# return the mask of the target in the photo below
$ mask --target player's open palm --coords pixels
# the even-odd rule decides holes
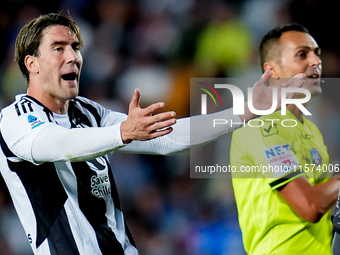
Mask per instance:
[[[123,143],[128,143],[134,140],[148,140],[153,139],[157,137],[165,135],[169,133],[173,130],[171,126],[176,123],[175,112],[168,112],[160,113],[153,115],[154,112],[164,107],[165,104],[161,102],[153,104],[145,108],[141,108],[139,105],[140,96],[140,92],[137,88],[134,94],[129,105],[129,111],[127,120],[121,124],[121,134]]]

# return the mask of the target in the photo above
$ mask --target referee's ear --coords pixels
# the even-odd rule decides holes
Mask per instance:
[[[28,54],[25,58],[25,65],[26,67],[29,72],[30,73],[34,74],[38,74],[39,72],[39,64],[37,60],[36,61],[36,57],[29,55]]]
[[[271,70],[273,73],[272,78],[280,78],[280,70],[279,65],[275,62],[271,60],[266,62],[265,62],[263,66],[264,70],[264,71]]]

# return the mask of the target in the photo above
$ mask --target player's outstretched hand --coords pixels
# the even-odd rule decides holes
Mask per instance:
[[[137,88],[134,94],[129,105],[129,110],[128,117],[126,121],[122,122],[121,127],[121,135],[123,143],[128,143],[134,140],[149,140],[161,136],[168,134],[172,131],[172,125],[176,123],[176,119],[175,118],[176,114],[172,111],[168,112],[160,113],[153,115],[154,112],[164,107],[165,104],[162,102],[153,104],[147,107],[142,109],[139,105],[140,96],[140,92]]]
[[[277,105],[276,110],[279,110],[281,107],[281,88],[285,88],[290,87],[300,88],[305,82],[304,78],[306,78],[305,74],[301,73],[295,75],[295,76],[288,80],[279,84],[274,85],[266,88],[265,83],[270,79],[272,75],[272,71],[268,70],[263,75],[259,81],[254,85],[254,98],[258,98],[257,103],[259,106],[259,110],[266,109],[268,109],[272,104],[272,89],[276,87],[277,89],[277,97],[278,101]],[[294,98],[295,94],[296,93],[287,93],[286,95],[288,99]]]
[[[273,95],[273,88],[277,88],[277,103],[276,110],[279,110],[281,107],[281,89],[289,87],[300,88],[305,82],[305,74],[301,73],[298,74],[286,81],[272,86],[267,86],[265,85],[272,76],[272,70],[267,70],[262,76],[260,80],[254,84],[252,93],[253,103],[254,108],[258,110],[266,110],[271,108],[273,103],[272,101]],[[257,116],[250,112],[249,108],[247,103],[245,103],[245,114],[241,118],[247,121]],[[296,93],[287,93],[286,95],[289,100],[294,97]]]

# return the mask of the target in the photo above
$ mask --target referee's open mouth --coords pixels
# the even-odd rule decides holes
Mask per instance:
[[[308,70],[307,70],[305,74],[307,78],[312,79],[320,79],[321,77],[321,70],[318,68],[312,68]]]
[[[308,76],[307,77],[307,78],[311,78],[316,79],[320,78],[320,75],[316,73],[312,74]]]
[[[306,76],[309,81],[308,83],[311,85],[315,86],[319,86],[321,81],[321,76],[319,72],[311,72],[313,73],[308,73],[308,76],[306,73]]]

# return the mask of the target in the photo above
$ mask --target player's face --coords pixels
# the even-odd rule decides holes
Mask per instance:
[[[305,83],[302,87],[308,89],[311,93],[313,97],[321,93],[320,80],[322,68],[320,57],[320,49],[318,45],[314,39],[309,34],[301,32],[295,31],[289,31],[284,33],[283,33],[280,39],[280,43],[282,47],[281,54],[281,62],[275,75],[279,78],[288,78],[292,77],[298,73],[305,73],[307,78]]]
[[[41,43],[39,47],[39,55],[36,59],[38,66],[39,83],[40,87],[47,96],[62,101],[66,101],[78,95],[79,89],[79,81],[83,60],[79,48],[79,42],[77,38],[68,27],[60,25],[54,25],[43,30],[43,35]]]

